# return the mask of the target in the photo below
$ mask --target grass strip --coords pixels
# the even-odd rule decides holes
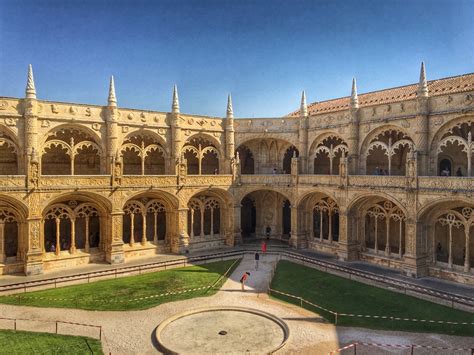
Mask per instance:
[[[394,292],[337,276],[287,261],[279,261],[270,288],[300,297],[308,301],[336,312],[341,313],[395,317],[402,318],[460,322],[474,322],[474,314],[454,309],[410,296]],[[386,330],[394,330],[418,332],[440,333],[452,335],[474,336],[474,325],[466,325],[444,324],[373,318],[339,316],[337,325]],[[334,324],[335,318],[332,314],[303,303],[303,307],[321,315],[330,322]],[[272,292],[272,297],[300,306],[300,300]]]
[[[99,310],[118,311],[147,309],[164,303],[197,297],[210,296],[216,293],[239,263],[239,259],[232,259],[200,265],[174,269],[111,280],[106,280],[90,283],[40,291],[30,292],[18,295],[0,296],[0,303],[19,305],[43,307],[72,308],[91,310]],[[172,294],[177,291],[195,289],[199,290]],[[212,288],[206,288],[216,283]],[[156,296],[169,293],[168,295]]]
[[[0,330],[0,354],[18,355],[33,354],[69,354],[73,355],[76,354],[80,355],[87,354],[103,354],[100,340],[87,337],[77,336],[61,335],[46,333],[22,331],[4,330]]]

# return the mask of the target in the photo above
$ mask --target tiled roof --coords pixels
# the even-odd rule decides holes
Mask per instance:
[[[402,101],[412,99],[416,97],[416,92],[418,88],[418,83],[409,85],[372,92],[358,95],[359,103],[359,107],[364,107]],[[436,96],[467,91],[474,90],[474,73],[471,73],[463,75],[428,81],[428,91],[430,96]],[[308,105],[308,111],[309,115],[345,110],[350,107],[350,96],[319,102],[315,102]],[[299,110],[289,114],[288,116],[299,116]]]

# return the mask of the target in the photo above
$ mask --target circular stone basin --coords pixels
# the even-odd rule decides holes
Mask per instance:
[[[271,314],[257,310],[237,307],[217,307],[215,308],[206,308],[190,311],[176,315],[162,322],[156,330],[156,338],[160,346],[165,353],[178,354],[240,353],[271,353],[285,345],[289,335],[289,330],[285,322]]]

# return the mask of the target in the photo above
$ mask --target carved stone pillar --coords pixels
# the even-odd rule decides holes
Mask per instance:
[[[359,226],[358,220],[354,215],[350,214],[343,210],[339,210],[339,235],[337,255],[340,260],[348,261],[357,260],[358,258],[358,252],[359,244],[357,240],[357,229]]]
[[[23,232],[26,233],[26,238],[28,241],[28,249],[26,254],[24,267],[24,271],[26,276],[41,274],[43,273],[43,251],[42,244],[40,240],[41,232],[41,217],[32,217],[34,218],[29,218],[25,224],[25,228],[23,228]]]
[[[294,248],[307,248],[307,238],[305,234],[299,231],[301,230],[301,229],[299,225],[299,221],[298,210],[297,206],[293,205],[290,206],[291,210],[291,236],[289,242],[290,246]]]
[[[419,97],[417,101],[418,113],[414,120],[414,140],[415,148],[417,152],[418,170],[418,174],[421,176],[429,175],[429,121],[428,117],[429,115],[429,101],[428,97]]]
[[[4,232],[5,228],[5,223],[2,219],[2,221],[0,221],[0,263],[4,263],[6,258],[5,245],[5,236]]]
[[[348,148],[348,164],[347,169],[349,174],[353,175],[358,173],[360,168],[358,163],[359,161],[359,116],[358,109],[351,109],[351,120],[348,125],[348,136],[347,140]]]
[[[118,143],[119,137],[119,129],[117,121],[119,115],[117,107],[110,106],[106,108],[106,125],[107,129],[106,160],[106,173],[110,174],[115,173],[114,158],[119,155],[119,147]]]
[[[427,257],[423,251],[421,242],[422,236],[422,223],[409,216],[406,222],[405,229],[405,238],[406,242],[404,259],[403,270],[408,276],[417,277],[422,277],[428,275]]]
[[[170,167],[170,171],[175,172],[175,165],[179,163],[181,151],[182,143],[182,134],[181,129],[179,123],[179,113],[169,113],[169,120],[171,123],[171,141],[172,139],[171,145],[172,147],[171,152]]]
[[[468,227],[466,226],[464,226],[465,234],[465,247],[464,254],[465,252],[464,258],[465,256],[464,265],[464,271],[468,273],[469,272],[470,272],[471,265],[470,264],[470,232]]]
[[[174,253],[187,253],[189,246],[189,238],[187,230],[188,230],[188,207],[179,207],[176,213],[177,234],[171,242],[171,251]]]
[[[235,147],[235,134],[233,122],[234,122],[233,118],[226,118],[225,135],[225,161],[223,166],[220,170],[225,174],[232,174],[231,167],[231,162],[234,157]]]
[[[119,210],[115,210],[110,215],[110,238],[106,246],[106,260],[111,264],[119,264],[124,263],[125,259],[123,245],[122,233],[123,223],[123,211]]]
[[[243,240],[242,238],[241,221],[241,205],[242,204],[238,203],[234,205],[233,210],[233,229],[234,241],[234,245],[238,245],[242,244]]]
[[[303,175],[308,173],[308,116],[306,115],[304,116],[300,116],[299,121],[299,161],[300,171]]]

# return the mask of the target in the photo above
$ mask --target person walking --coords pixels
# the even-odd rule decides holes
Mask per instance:
[[[242,291],[245,291],[245,283],[250,275],[250,273],[249,272],[245,272],[242,276],[240,280],[241,286]]]
[[[261,248],[262,250],[263,255],[265,255],[267,250],[267,245],[266,241],[263,241],[262,244]]]
[[[258,250],[255,254],[255,270],[258,270],[259,262],[260,254],[259,256]]]

